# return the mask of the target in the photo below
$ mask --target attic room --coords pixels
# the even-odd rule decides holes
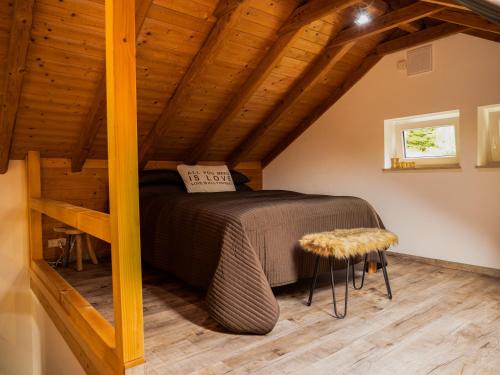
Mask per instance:
[[[500,2],[491,0],[0,0],[0,343],[0,375],[57,374],[500,374]]]

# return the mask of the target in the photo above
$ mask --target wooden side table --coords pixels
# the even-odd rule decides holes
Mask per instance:
[[[70,258],[70,254],[73,247],[73,241],[75,242],[76,258],[76,271],[83,271],[83,243],[85,238],[86,248],[88,253],[91,260],[93,264],[98,264],[98,261],[89,236],[89,235],[77,229],[69,227],[56,227],[52,229],[58,233],[66,234],[66,246],[63,263],[63,266],[67,267]]]

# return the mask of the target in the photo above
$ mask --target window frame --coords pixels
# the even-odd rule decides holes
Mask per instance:
[[[415,162],[416,168],[429,167],[440,167],[438,166],[448,167],[459,164],[460,156],[459,122],[460,118],[460,114],[459,110],[425,114],[400,118],[385,120],[385,167],[389,169],[391,164],[390,159],[396,156],[401,161]],[[420,157],[406,157],[404,143],[404,131],[418,128],[450,126],[451,124],[454,128],[456,152],[456,156]]]
[[[478,148],[477,152],[478,166],[483,167],[500,167],[500,103],[491,105],[483,106],[478,107]],[[493,149],[497,148],[496,151]]]

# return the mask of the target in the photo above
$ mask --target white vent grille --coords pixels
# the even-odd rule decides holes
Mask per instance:
[[[423,73],[432,71],[432,45],[428,45],[410,50],[407,53],[407,75],[409,76]]]

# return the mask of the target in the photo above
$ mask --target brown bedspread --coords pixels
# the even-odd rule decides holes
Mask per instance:
[[[279,307],[270,287],[296,282],[301,277],[310,276],[312,269],[310,256],[299,249],[298,240],[306,233],[330,230],[337,228],[368,227],[381,227],[376,211],[365,201],[358,198],[309,195],[286,191],[266,191],[188,194],[163,191],[162,187],[149,187],[141,190],[141,230],[143,258],[144,262],[173,274],[191,285],[207,289],[206,302],[211,316],[231,332],[265,334],[272,330],[279,317]]]

